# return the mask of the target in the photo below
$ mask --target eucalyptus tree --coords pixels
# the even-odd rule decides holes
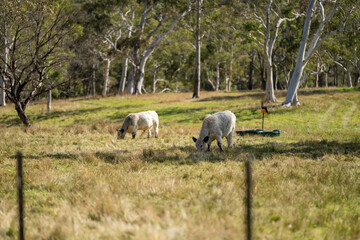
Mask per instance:
[[[103,78],[102,96],[106,96],[109,88],[109,85],[111,62],[122,53],[123,46],[121,46],[120,41],[132,35],[127,20],[128,15],[134,12],[132,2],[123,0],[87,0],[83,3],[82,7],[84,14],[80,21],[84,28],[84,37],[93,39],[94,41],[93,47],[89,51],[101,58],[105,63]],[[126,64],[125,68],[127,71],[127,58],[125,57],[124,65]],[[127,77],[125,74],[120,81]]]
[[[63,41],[70,32],[70,24],[69,15],[65,10],[67,4],[62,1],[54,1],[50,2],[44,0],[33,2],[26,1],[15,3],[12,1],[3,1],[0,10],[13,13],[8,15],[5,21],[13,23],[7,27],[7,34],[9,41],[8,49],[9,51],[8,60],[1,56],[0,72],[4,80],[4,90],[9,100],[13,102],[18,115],[25,126],[30,127],[30,121],[25,111],[30,101],[60,84],[64,83],[64,80],[54,85],[48,83],[46,76],[50,70],[60,63],[64,58],[65,53],[58,51]]]
[[[287,1],[278,1],[268,0],[266,9],[264,13],[260,13],[255,7],[254,15],[254,19],[259,23],[259,27],[254,34],[254,39],[263,47],[264,55],[265,63],[266,61],[267,77],[265,95],[266,101],[271,102],[277,102],[274,89],[273,72],[273,58],[275,43],[278,37],[280,28],[285,21],[293,21],[302,15],[295,11],[294,6]]]
[[[302,76],[305,68],[312,56],[320,46],[324,40],[328,39],[331,36],[338,32],[346,31],[349,18],[352,14],[358,1],[342,1],[310,0],[307,11],[302,37],[300,44],[296,64],[291,79],[288,91],[287,92],[286,98],[283,104],[285,106],[298,105],[300,104],[297,97],[297,91],[300,85]],[[337,20],[334,28],[330,23],[334,15]],[[311,29],[312,21],[316,22],[315,29]],[[310,36],[310,35],[314,30],[309,46],[307,46]],[[341,9],[341,11],[337,10]]]
[[[203,0],[196,0],[196,31],[195,36],[196,46],[195,44],[196,50],[196,54],[195,69],[194,88],[193,94],[192,98],[199,98],[200,96],[201,76],[201,45],[200,26],[200,21],[201,11]]]

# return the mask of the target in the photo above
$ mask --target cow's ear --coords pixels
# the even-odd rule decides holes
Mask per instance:
[[[192,137],[193,140],[196,144],[197,139],[194,137]]]
[[[206,143],[207,143],[209,139],[209,136],[207,136],[202,140]]]

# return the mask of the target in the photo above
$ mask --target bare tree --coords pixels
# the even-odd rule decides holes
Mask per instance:
[[[339,32],[344,31],[347,21],[348,16],[350,16],[354,9],[354,6],[348,11],[343,11],[344,20],[337,29],[331,31],[324,35],[324,29],[326,25],[334,15],[340,6],[340,2],[333,0],[311,0],[308,6],[303,32],[296,63],[291,79],[285,102],[282,104],[285,106],[298,105],[300,104],[297,97],[297,91],[300,85],[302,76],[305,68],[310,59],[314,52],[318,49],[322,42],[328,38],[335,33]],[[317,16],[320,17],[320,22],[312,38],[309,46],[307,48],[307,45],[309,38],[312,20]],[[327,15],[325,13],[325,9],[323,4],[327,2],[334,4]],[[316,14],[316,10],[318,10],[320,14]],[[316,4],[317,2],[318,9],[316,9]]]
[[[70,22],[67,14],[65,14],[62,8],[51,4],[47,5],[41,1],[34,4],[30,4],[27,2],[22,2],[18,10],[17,15],[10,16],[14,24],[7,30],[11,36],[9,46],[9,55],[8,61],[1,56],[0,72],[3,79],[5,80],[3,89],[6,93],[9,100],[14,103],[18,115],[25,126],[30,127],[30,121],[25,112],[26,108],[31,100],[45,92],[58,86],[46,82],[48,72],[62,61],[63,57],[58,51],[63,40],[68,34],[70,30],[69,26]]]

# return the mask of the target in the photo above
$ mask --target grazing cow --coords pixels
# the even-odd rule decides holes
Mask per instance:
[[[151,136],[151,130],[152,128],[155,133],[155,138],[159,137],[158,136],[158,133],[159,121],[157,113],[154,111],[145,111],[147,112],[132,113],[127,116],[124,121],[120,129],[117,129],[117,138],[120,139],[124,139],[126,133],[132,133],[132,138],[136,137],[137,130],[149,131],[148,132],[148,138],[152,137]]]
[[[211,151],[211,141],[216,140],[219,147],[221,151],[223,151],[222,142],[222,138],[226,136],[228,147],[232,147],[232,138],[235,130],[236,116],[230,111],[224,111],[222,112],[217,112],[213,114],[210,114],[205,117],[200,131],[199,138],[197,139],[193,136],[193,141],[195,142],[196,146],[198,152],[205,151],[206,149],[206,143],[208,146],[208,150]]]

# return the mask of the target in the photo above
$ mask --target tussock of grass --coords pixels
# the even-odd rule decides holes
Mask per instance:
[[[237,115],[237,130],[261,128],[261,114],[259,110],[261,92],[220,93],[202,93],[201,99],[193,100],[188,93],[97,98],[83,98],[54,101],[53,112],[46,113],[44,103],[35,103],[28,108],[33,127],[25,130],[20,124],[11,105],[0,109],[0,239],[17,239],[15,152],[22,149],[25,157],[24,164],[26,207],[26,235],[28,239],[233,239],[244,238],[243,220],[244,178],[243,160],[253,159],[254,199],[254,230],[257,239],[360,239],[360,209],[359,205],[360,183],[360,96],[357,91],[347,89],[309,90],[300,92],[302,106],[286,109],[273,104],[269,108],[270,114],[265,116],[265,129],[280,129],[284,132],[278,138],[248,137],[234,136],[234,148],[228,149],[224,138],[225,152],[220,152],[215,143],[211,152],[197,153],[191,138],[198,135],[205,114],[228,109]],[[158,112],[160,120],[159,139],[149,138],[140,134],[133,140],[129,134],[124,140],[116,140],[116,130],[127,113],[152,109]],[[285,92],[279,92],[280,99],[285,96]]]

